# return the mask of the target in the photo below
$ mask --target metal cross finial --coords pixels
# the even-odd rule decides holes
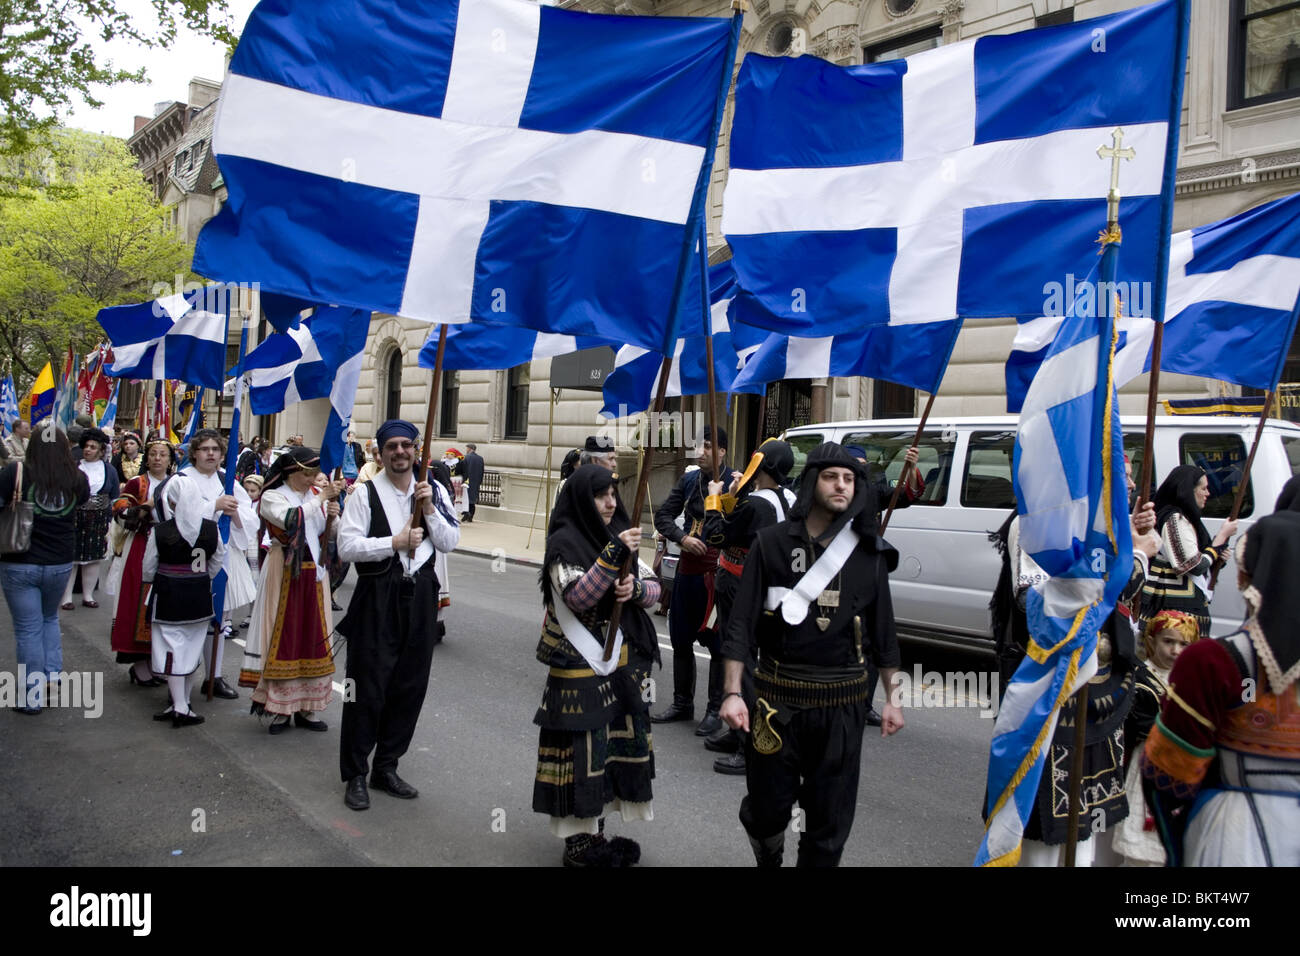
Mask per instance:
[[[1100,158],[1111,158],[1111,178],[1108,196],[1108,223],[1115,224],[1118,220],[1120,159],[1133,160],[1137,154],[1134,148],[1122,146],[1124,134],[1122,127],[1116,127],[1112,134],[1112,146],[1099,145],[1097,152]]]

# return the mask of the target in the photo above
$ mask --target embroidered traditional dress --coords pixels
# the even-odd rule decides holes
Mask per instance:
[[[324,711],[330,702],[334,664],[329,641],[333,628],[328,572],[321,563],[321,538],[327,527],[323,498],[312,489],[301,495],[285,484],[264,492],[258,504],[272,542],[263,566],[248,636],[247,649],[239,680],[240,685],[254,687],[253,700],[257,708],[275,714]],[[295,569],[295,553],[301,553],[300,567]]]
[[[130,663],[149,659],[152,626],[147,613],[150,586],[142,577],[143,561],[152,523],[153,496],[161,482],[145,472],[128,481],[113,506],[113,514],[120,521],[130,517],[131,529],[127,531],[119,554],[114,557],[114,565],[109,577],[117,596],[111,635],[111,647],[117,654],[117,663]]]
[[[151,649],[153,673],[160,675],[181,676],[193,674],[202,660],[204,639],[213,612],[210,581],[220,569],[225,550],[220,539],[215,521],[204,519],[196,539],[191,542],[182,537],[174,518],[157,524],[149,540],[143,560],[143,578],[152,584],[148,606],[152,626]],[[195,551],[201,553],[203,561],[197,560]]]
[[[75,564],[87,564],[102,560],[107,552],[107,535],[112,516],[112,505],[119,492],[116,471],[102,461],[87,462],[82,460],[78,467],[87,477],[91,498],[76,511],[76,527]]]
[[[1218,560],[1222,549],[1211,545],[1199,548],[1196,529],[1188,519],[1178,512],[1170,515],[1161,532],[1162,542],[1160,552],[1150,561],[1150,569],[1143,593],[1140,626],[1144,633],[1151,618],[1161,610],[1178,610],[1192,615],[1196,618],[1201,635],[1209,635],[1211,622],[1209,604],[1213,594],[1208,581],[1214,562]]]

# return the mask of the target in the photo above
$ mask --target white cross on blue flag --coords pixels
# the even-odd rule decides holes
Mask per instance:
[[[223,301],[229,292],[219,285],[140,304],[109,307],[99,311],[97,319],[110,340],[115,361],[103,371],[109,377],[159,380],[172,379],[207,388],[222,389],[225,379],[227,320]]]
[[[685,247],[698,235],[724,84],[730,77],[739,20],[596,16],[520,0],[432,0],[402,5],[385,0],[262,0],[249,19],[222,91],[213,142],[230,201],[199,235],[194,268],[205,275],[257,280],[270,291],[434,322],[482,321],[663,347],[685,283],[703,282]]]
[[[1173,180],[1184,68],[1177,38],[1186,34],[1187,0],[1165,1],[1072,24],[942,46],[902,60],[842,67],[811,57],[745,57],[738,82],[722,228],[732,248],[742,290],[743,320],[783,334],[830,337],[872,325],[1042,315],[1044,282],[1088,273],[1095,251],[1080,237],[1095,236],[1105,225],[1111,165],[1097,160],[1096,150],[1118,125],[1137,157],[1123,166],[1125,279],[1152,282],[1159,293],[1153,313],[1160,316],[1171,226]]]
[[[549,358],[591,348],[605,346],[617,348],[618,344],[595,338],[538,332],[527,329],[471,323],[449,326],[444,350],[443,368],[449,370],[493,370],[508,369],[538,359]],[[420,368],[434,369],[440,330],[436,325],[419,352],[418,361]]]

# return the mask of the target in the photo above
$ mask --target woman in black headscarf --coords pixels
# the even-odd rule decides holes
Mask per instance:
[[[1212,540],[1201,519],[1201,511],[1209,497],[1208,478],[1201,468],[1191,465],[1180,465],[1173,469],[1158,489],[1154,501],[1156,512],[1156,530],[1162,540],[1160,552],[1152,559],[1143,592],[1139,622],[1143,634],[1150,620],[1163,610],[1176,610],[1194,615],[1202,636],[1210,634],[1211,571],[1216,564],[1222,564],[1227,555],[1225,546],[1237,529],[1236,520],[1226,520]]]
[[[634,560],[631,573],[616,582],[617,570],[629,553],[636,558],[640,544],[640,527],[633,527],[616,494],[614,473],[596,464],[578,468],[565,484],[551,517],[540,584],[547,611],[536,657],[550,669],[535,721],[541,728],[532,808],[551,817],[551,832],[565,839],[565,866],[632,866],[640,857],[638,844],[622,837],[607,841],[603,834],[605,812],[618,809],[624,820],[650,819],[654,766],[648,714],[651,663],[659,660],[657,636],[645,609],[658,602],[659,586],[643,563]],[[622,603],[619,642],[610,661],[603,661],[603,644],[615,603]]]
[[[1170,675],[1168,695],[1145,747],[1143,768],[1158,826],[1174,866],[1300,866],[1300,758],[1295,701],[1300,670],[1300,590],[1296,586],[1296,568],[1300,561],[1300,514],[1287,510],[1260,519],[1236,544],[1238,580],[1250,614],[1240,631],[1220,639],[1198,641],[1180,653]]]
[[[1284,485],[1275,504],[1274,512],[1290,511],[1300,512],[1300,475],[1296,475],[1287,481]]]

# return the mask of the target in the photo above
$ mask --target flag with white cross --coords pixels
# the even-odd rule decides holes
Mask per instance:
[[[729,80],[739,24],[725,19],[597,16],[521,0],[332,0],[328,3],[262,0],[251,15],[223,86],[212,142],[230,199],[199,236],[193,268],[202,274],[258,282],[269,291],[432,322],[486,322],[663,347],[679,312],[702,329],[700,271],[689,252],[701,222],[722,91]]]
[[[1077,23],[961,42],[894,61],[842,67],[814,58],[746,57],[738,79],[722,225],[739,274],[743,320],[786,335],[831,336],[875,325],[1043,315],[1045,286],[1088,275],[1097,256],[1091,238],[1104,229],[1112,163],[1099,159],[1096,148],[1122,126],[1122,147],[1136,147],[1136,157],[1124,163],[1124,260],[1121,279],[1152,283],[1154,315],[1162,315],[1185,54],[1187,0],[1164,1]]]

